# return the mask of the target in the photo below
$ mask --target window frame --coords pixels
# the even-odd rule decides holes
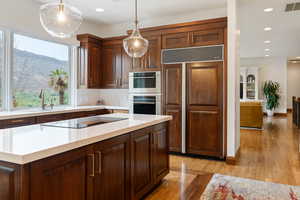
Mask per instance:
[[[39,37],[33,36],[32,35],[17,31],[14,31],[0,27],[0,31],[4,32],[3,33],[4,45],[4,57],[3,72],[4,70],[2,81],[3,86],[2,95],[2,106],[0,106],[0,111],[7,111],[34,110],[41,108],[41,106],[35,107],[22,107],[14,108],[13,105],[13,72],[13,60],[14,52],[13,54],[14,46],[14,36],[15,34],[39,40],[53,43],[66,46],[68,49],[68,67],[69,71],[68,84],[68,104],[64,105],[57,105],[54,107],[62,108],[67,107],[74,106],[75,91],[74,90],[74,80],[77,80],[72,77],[76,74],[74,72],[75,70],[74,59],[77,59],[76,55],[73,50],[77,46],[71,45],[67,43],[59,42]]]
[[[4,56],[3,57],[2,63],[0,63],[0,69],[2,73],[0,75],[0,79],[2,87],[3,88],[0,88],[1,95],[0,99],[1,97],[2,104],[0,106],[0,111],[3,111],[5,106],[5,80],[4,78],[6,62],[6,34],[5,36],[6,30],[1,27],[0,26],[0,31],[3,37],[2,39],[3,41],[3,54],[1,55],[0,56]]]

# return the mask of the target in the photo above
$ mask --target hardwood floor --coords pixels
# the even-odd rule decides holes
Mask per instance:
[[[222,161],[209,160],[203,159],[178,156],[170,156],[170,162],[171,172],[157,189],[147,197],[148,200],[161,199],[198,199],[200,189],[196,190],[192,188],[201,188],[210,174],[217,173],[234,176],[284,184],[295,185],[300,186],[300,167],[299,140],[300,130],[296,129],[292,124],[291,114],[288,114],[288,117],[275,117],[271,120],[266,117],[264,120],[264,130],[241,130],[241,138],[240,157],[236,165],[229,165]]]

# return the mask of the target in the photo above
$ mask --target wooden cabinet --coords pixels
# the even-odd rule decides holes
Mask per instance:
[[[101,80],[101,41],[102,39],[98,37],[88,34],[81,34],[83,35],[78,35],[77,38],[80,42],[80,46],[78,54],[78,83],[79,81],[78,86],[80,89],[81,87],[88,88],[100,88]]]
[[[172,115],[173,119],[169,124],[169,128],[170,132],[169,137],[169,150],[173,152],[181,152],[182,146],[182,130],[181,132],[182,124],[182,68],[181,64],[176,64],[172,65],[164,65],[163,69],[164,79],[163,77],[164,82],[165,104],[165,115]]]
[[[10,128],[22,126],[35,124],[36,122],[36,118],[34,117],[28,117],[26,118],[9,119],[5,120],[0,120],[0,128]]]
[[[169,172],[168,139],[167,122],[149,127],[86,146],[43,159],[24,165],[17,165],[0,161],[0,200],[7,200],[99,200],[107,200],[116,199],[120,200],[141,199],[155,187]]]
[[[153,161],[152,159],[153,165],[152,163],[153,169],[153,179],[155,184],[156,184],[165,176],[169,173],[169,161],[168,150],[169,152],[168,143],[168,139],[167,130],[164,126],[160,127],[158,125],[156,131],[155,128],[152,137],[153,135]]]
[[[190,42],[191,46],[198,46],[215,45],[224,44],[224,30],[222,29],[211,29],[213,30],[208,30],[194,31],[189,33]]]
[[[122,46],[118,45],[113,45],[109,46],[104,46],[102,50],[102,67],[101,71],[102,79],[101,88],[119,88],[120,83],[121,84],[120,80],[122,69]]]
[[[141,199],[152,186],[153,181],[152,172],[152,134],[151,129],[147,128],[149,129],[144,129],[140,131],[135,132],[132,136],[131,145],[132,151],[131,149],[132,155],[131,167],[132,179],[132,191],[133,199]]]
[[[33,117],[24,118],[20,118],[4,120],[0,120],[0,129],[17,127],[44,123],[57,121],[64,120],[72,119],[76,118],[87,117],[105,114],[109,114],[111,112],[110,111],[105,109],[101,109],[99,110],[85,111],[75,112],[56,114],[51,114]]]
[[[30,194],[31,200],[93,200],[90,189],[91,188],[86,186],[91,182],[94,175],[93,169],[94,157],[90,156],[87,148],[80,148],[82,149],[75,150],[46,159],[45,159],[31,163],[30,178]]]
[[[159,35],[157,36],[144,36],[148,41],[149,42],[149,46],[147,52],[143,57],[139,58],[135,58],[133,61],[133,70],[136,71],[159,71],[161,66],[161,36]]]
[[[130,139],[129,135],[125,135],[102,142],[99,143],[94,146],[95,161],[95,165],[94,192],[95,199],[104,200],[110,200],[114,199],[123,200],[130,199]]]
[[[122,84],[118,87],[123,88],[129,88],[129,72],[132,71],[133,60],[126,52],[122,47],[122,67],[121,74],[119,78],[121,79],[120,84]]]
[[[173,33],[167,34],[162,36],[162,48],[164,49],[181,48],[188,47],[190,43],[189,40],[189,34],[188,32],[185,32],[181,33]]]
[[[187,137],[187,151],[188,153],[204,155],[217,156],[221,157],[223,153],[222,146],[223,124],[222,126],[223,108],[223,62],[217,62],[215,63],[198,63],[188,64],[187,75],[187,99],[187,128],[188,132]]]

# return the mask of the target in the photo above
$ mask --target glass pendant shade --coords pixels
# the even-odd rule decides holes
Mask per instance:
[[[141,57],[147,52],[149,43],[148,40],[144,39],[141,35],[138,29],[134,29],[130,37],[127,38],[123,40],[123,45],[126,52],[130,57],[139,58]]]
[[[43,27],[49,34],[55,37],[64,38],[68,38],[73,36],[79,28],[83,20],[83,18],[81,12],[76,8],[67,4],[60,2],[56,2],[58,3],[51,3],[43,5],[40,8],[40,20]]]
[[[135,0],[135,27],[131,35],[127,38],[123,40],[123,46],[127,54],[131,57],[135,58],[139,58],[143,56],[147,52],[149,44],[148,40],[142,37],[138,28],[138,24],[137,7],[137,0]]]

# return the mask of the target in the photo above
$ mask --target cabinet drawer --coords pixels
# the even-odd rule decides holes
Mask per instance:
[[[35,124],[36,120],[35,121],[35,117],[29,117],[27,118],[10,119],[1,121],[1,128],[11,128],[21,126],[30,125]]]
[[[212,45],[216,45],[223,44],[224,42],[224,34],[222,29],[215,29],[211,30],[199,31],[190,32],[190,41],[192,46],[199,46]]]
[[[40,124],[38,123],[44,123],[57,121],[64,120],[66,119],[64,115],[65,114],[52,114],[54,115],[39,116],[37,117],[36,122],[36,123]]]

